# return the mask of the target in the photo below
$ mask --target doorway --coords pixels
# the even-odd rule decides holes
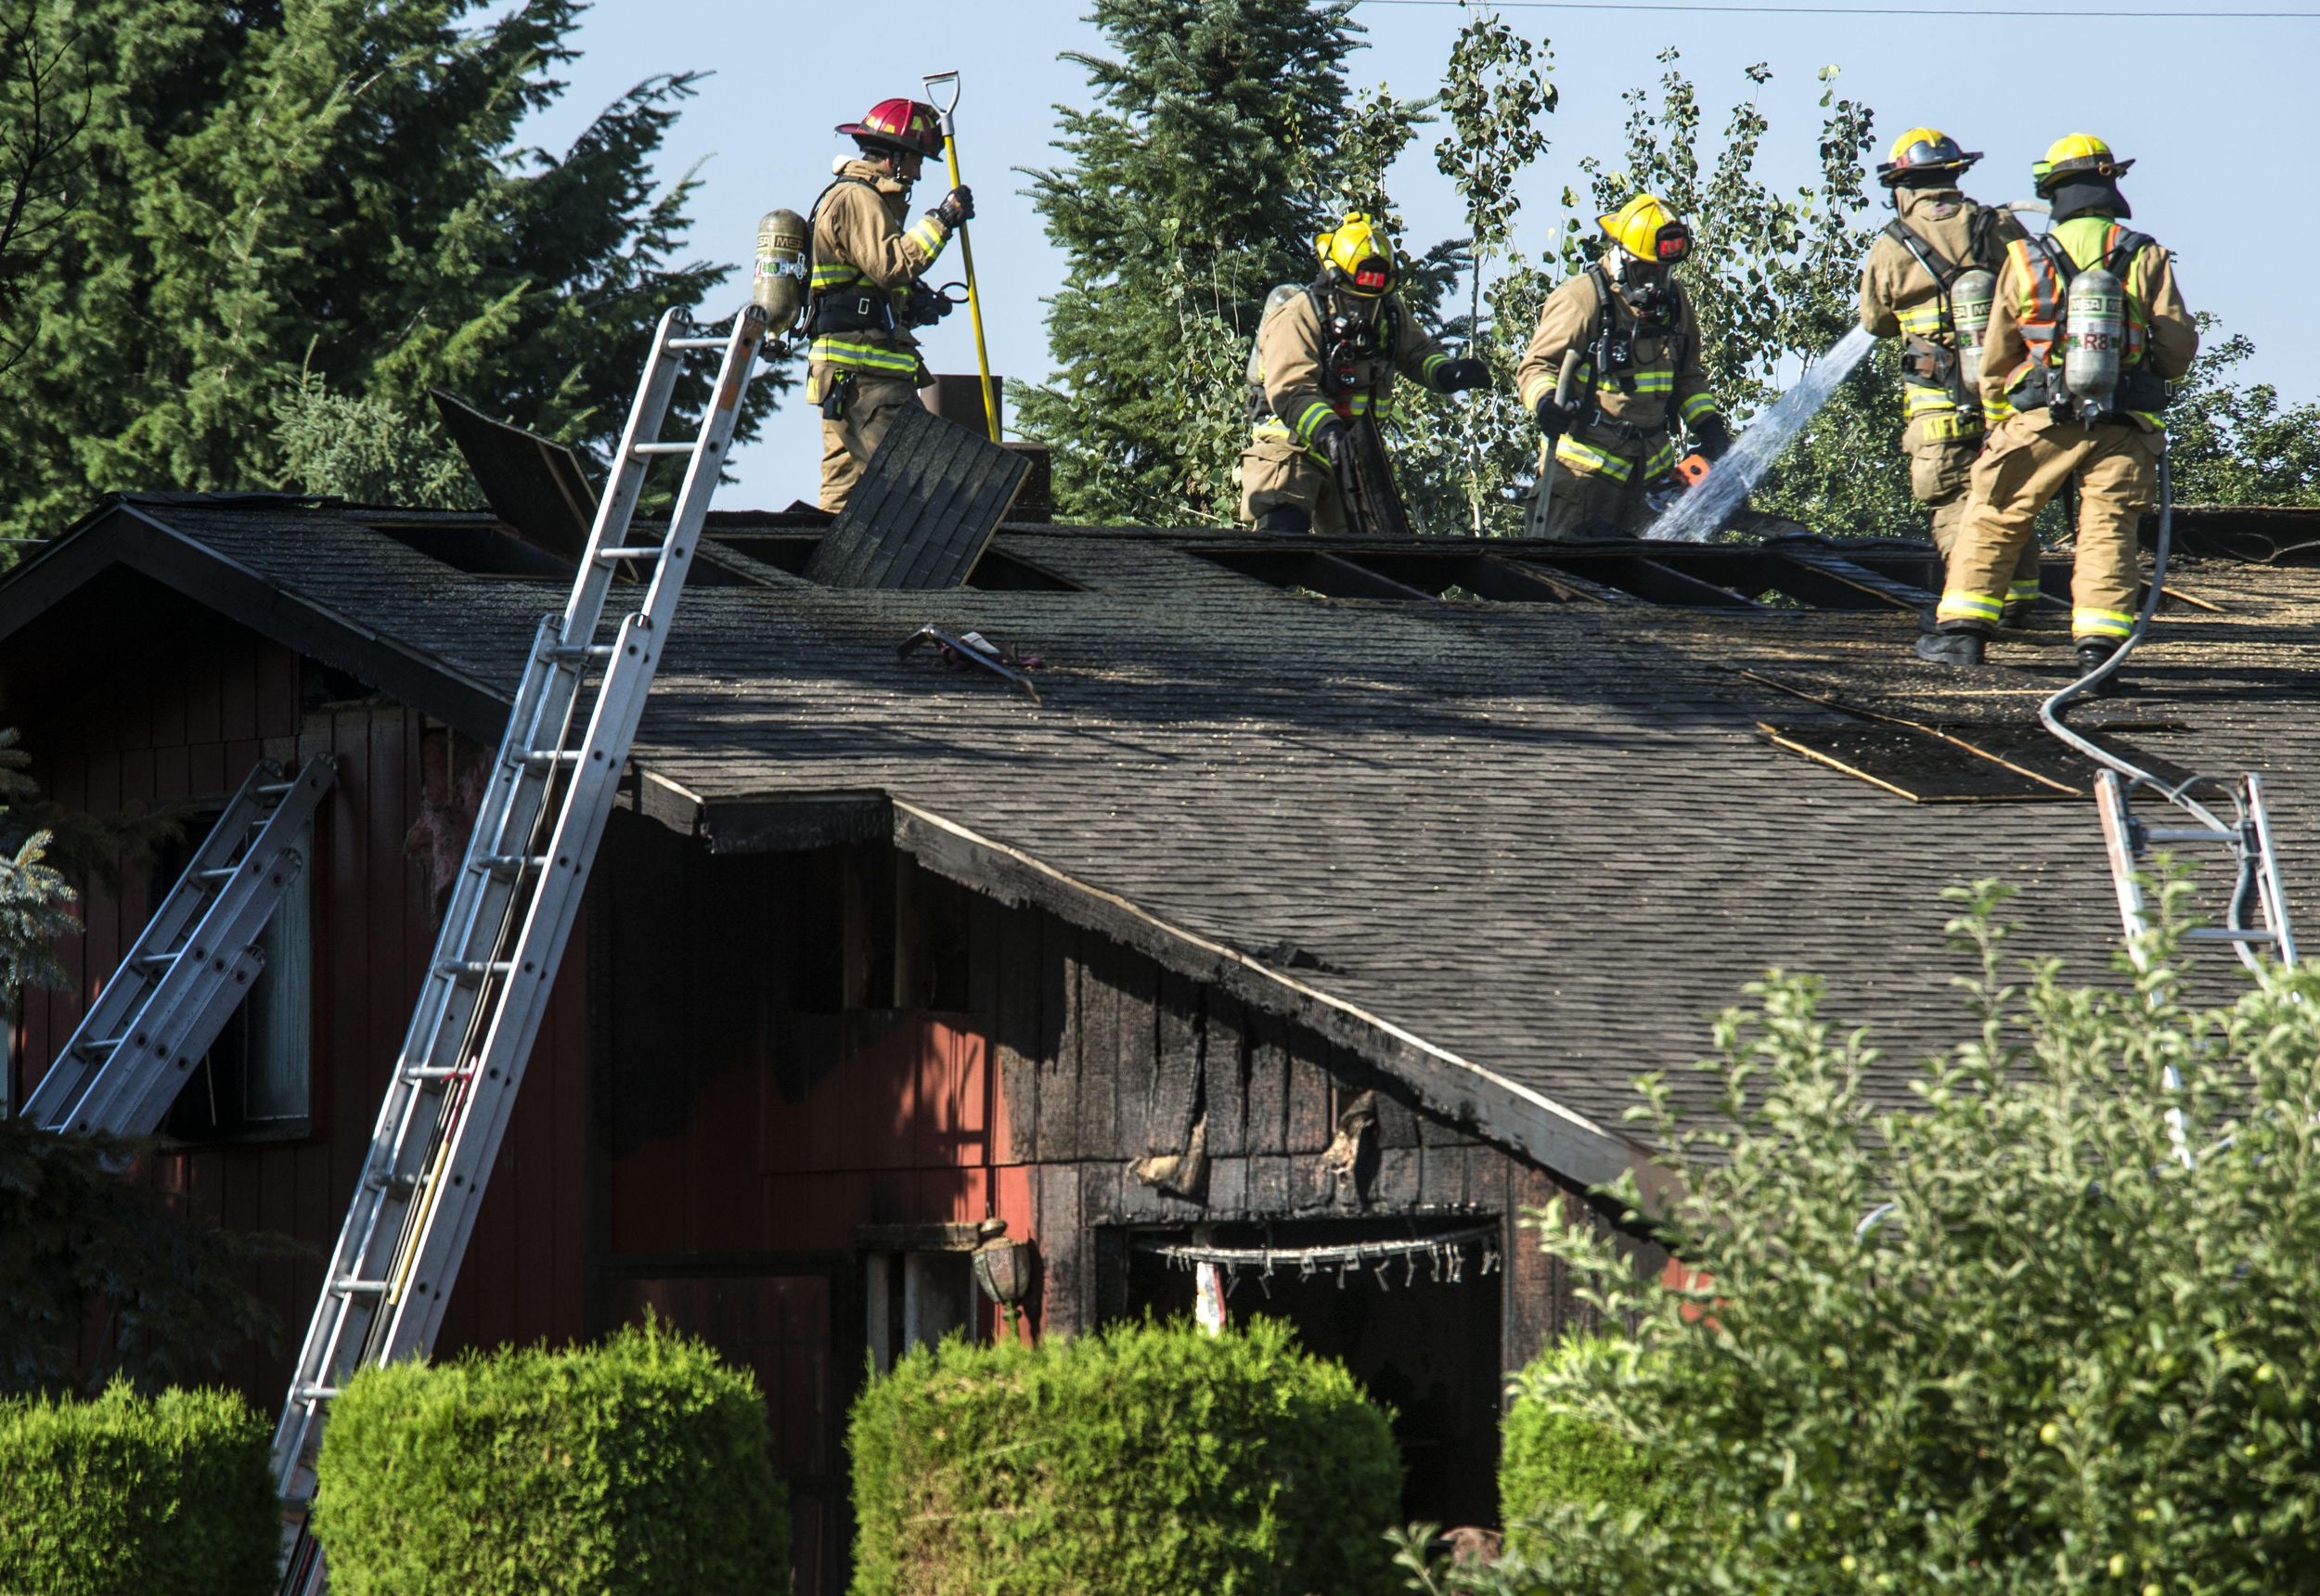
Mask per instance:
[[[1497,1222],[1468,1219],[1444,1224],[1383,1220],[1203,1226],[1196,1240],[1191,1230],[1137,1231],[1128,1239],[1129,1317],[1191,1318],[1198,1277],[1190,1254],[1220,1256],[1228,1318],[1236,1323],[1259,1315],[1287,1320],[1308,1352],[1341,1362],[1373,1398],[1389,1409],[1405,1471],[1402,1517],[1449,1526],[1496,1525],[1501,1396],[1505,1375],[1502,1346],[1502,1282]]]

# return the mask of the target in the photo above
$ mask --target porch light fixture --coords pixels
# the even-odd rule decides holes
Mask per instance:
[[[1030,1242],[1007,1239],[1005,1220],[989,1217],[978,1226],[979,1242],[973,1255],[973,1271],[980,1291],[1008,1313],[1011,1326],[1031,1287],[1035,1266],[1034,1247]]]

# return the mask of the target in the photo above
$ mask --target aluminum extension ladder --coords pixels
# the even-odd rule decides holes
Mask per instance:
[[[2096,772],[2095,792],[2107,855],[2131,952],[2140,947],[2150,926],[2150,915],[2139,877],[2153,846],[2190,843],[2224,846],[2235,869],[2232,894],[2223,925],[2193,927],[2184,933],[2186,944],[2226,945],[2251,966],[2261,951],[2268,951],[2280,965],[2294,966],[2298,955],[2261,776],[2248,772],[2230,784],[2236,816],[2230,823],[2207,824],[2215,815],[2203,804],[2192,805],[2194,824],[2154,827],[2136,817],[2129,809],[2130,782],[2107,767]],[[2249,923],[2247,912],[2252,901],[2262,923]]]
[[[337,778],[335,761],[317,754],[290,775],[280,762],[265,759],[253,768],[26,1102],[24,1115],[46,1130],[123,1137],[151,1135],[265,964],[258,937],[305,862],[294,845]]]
[[[274,1443],[273,1462],[285,1521],[283,1590],[302,1596],[323,1589],[321,1559],[305,1528],[326,1408],[353,1370],[429,1352],[445,1312],[655,672],[767,327],[762,310],[745,307],[726,334],[698,334],[681,308],[663,315],[565,610],[542,619],[442,928],[294,1372]],[[724,352],[704,431],[688,442],[659,438],[685,355],[714,348]],[[664,540],[626,542],[649,468],[664,456],[683,458],[685,473]],[[649,573],[649,583],[617,589],[641,601],[612,618],[615,635],[599,642],[615,570]],[[578,741],[572,734],[592,676],[597,689]]]

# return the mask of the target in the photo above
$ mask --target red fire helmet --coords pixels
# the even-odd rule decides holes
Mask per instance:
[[[931,105],[904,98],[889,98],[872,107],[860,122],[839,124],[835,132],[853,138],[929,157],[940,154],[943,148],[936,109]]]

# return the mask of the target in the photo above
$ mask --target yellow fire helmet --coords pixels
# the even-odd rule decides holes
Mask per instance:
[[[1950,178],[1961,174],[1981,158],[1981,152],[1964,152],[1955,141],[1940,130],[1921,126],[1905,131],[1892,145],[1888,161],[1875,168],[1880,183],[1888,187],[1897,187],[1921,174],[1938,172]]]
[[[1397,275],[1395,245],[1382,224],[1364,212],[1348,212],[1336,229],[1317,235],[1316,244],[1324,277],[1364,297],[1381,297],[1393,290]]]
[[[2055,186],[2072,177],[2092,174],[2110,179],[2129,170],[2134,161],[2118,160],[2107,144],[2097,136],[2085,134],[2070,134],[2051,145],[2043,159],[2032,164],[2035,189],[2042,196],[2046,196]]]
[[[1639,194],[1618,211],[1598,218],[1606,238],[1641,261],[1672,265],[1688,257],[1694,242],[1689,229],[1663,201],[1651,194]]]

